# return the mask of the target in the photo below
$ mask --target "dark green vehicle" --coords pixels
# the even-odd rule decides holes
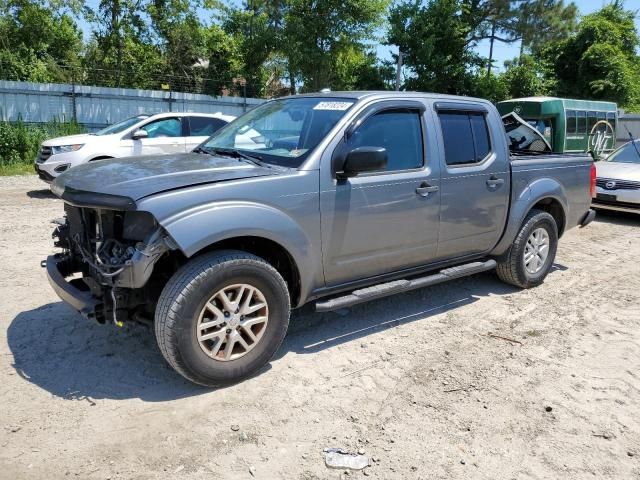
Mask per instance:
[[[610,153],[615,147],[617,116],[617,105],[612,102],[567,99],[551,97],[527,97],[504,101],[497,104],[498,111],[503,116],[512,112],[516,113],[539,131],[550,144],[554,152],[564,153],[593,151],[597,157]]]

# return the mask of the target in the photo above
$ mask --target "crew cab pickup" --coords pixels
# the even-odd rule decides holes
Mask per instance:
[[[513,115],[502,120],[492,103],[479,99],[418,93],[380,92],[343,92],[294,96],[267,102],[222,128],[190,154],[108,160],[75,168],[55,179],[50,189],[65,202],[66,216],[54,230],[55,245],[63,250],[44,261],[50,283],[59,296],[86,317],[119,325],[131,321],[152,321],[160,350],[169,364],[187,379],[206,386],[235,382],[260,370],[278,349],[286,333],[291,309],[313,302],[317,311],[328,311],[494,269],[502,280],[525,289],[541,284],[553,265],[559,237],[570,228],[588,223],[595,217],[590,205],[595,189],[595,167],[589,155],[550,154],[547,143],[536,131]]]

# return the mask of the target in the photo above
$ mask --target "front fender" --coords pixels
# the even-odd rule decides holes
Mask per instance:
[[[313,289],[314,277],[321,272],[321,266],[316,265],[312,242],[298,223],[284,212],[268,205],[244,201],[224,201],[192,208],[158,220],[178,246],[185,256],[190,257],[210,245],[226,239],[250,236],[263,238],[276,242],[288,251],[295,262],[300,275],[301,298],[306,298],[307,294]]]
[[[526,216],[535,205],[542,200],[547,199],[552,199],[557,201],[561,205],[565,222],[568,217],[569,210],[566,193],[562,185],[556,180],[549,178],[542,178],[536,180],[520,191],[517,197],[513,198],[504,234],[496,246],[491,253],[492,256],[500,256],[507,252],[515,239]],[[565,225],[558,225],[559,232],[564,229]]]

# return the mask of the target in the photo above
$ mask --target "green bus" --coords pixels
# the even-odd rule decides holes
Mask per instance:
[[[497,103],[497,107],[501,115],[514,112],[540,132],[550,144],[554,152],[582,152],[593,151],[596,157],[609,153],[615,148],[617,119],[617,104],[612,102],[568,99],[550,97],[529,97],[509,100]]]

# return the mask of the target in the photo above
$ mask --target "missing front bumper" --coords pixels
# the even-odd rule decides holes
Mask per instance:
[[[47,257],[45,264],[48,281],[60,299],[82,314],[85,318],[103,321],[99,313],[101,310],[101,302],[91,294],[90,290],[86,290],[81,286],[85,285],[80,278],[67,281],[65,277],[67,260],[64,256],[58,255],[52,255]]]

